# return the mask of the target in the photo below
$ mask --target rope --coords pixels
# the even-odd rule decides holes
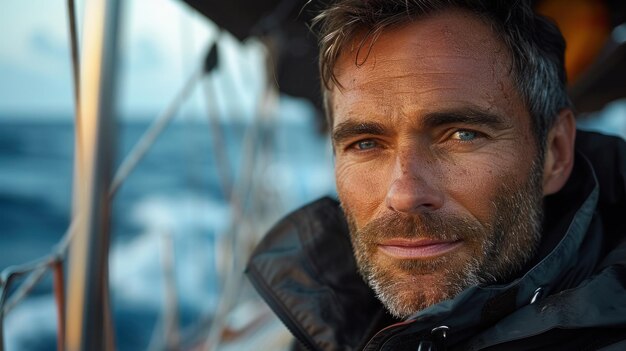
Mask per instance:
[[[68,22],[68,26],[70,41],[70,54],[72,66],[73,89],[74,99],[74,125],[75,129],[74,142],[74,151],[75,155],[74,159],[73,180],[73,206],[72,211],[74,215],[77,210],[79,187],[79,180],[83,179],[82,175],[84,167],[83,144],[83,132],[81,114],[80,81],[80,67],[79,50],[75,8],[75,4],[74,0],[67,0]]]
[[[3,299],[0,299],[0,317],[4,317],[19,303],[29,294],[36,285],[42,279],[48,268],[63,260],[67,251],[70,242],[75,234],[78,221],[79,220],[75,219],[57,245],[50,254],[31,262],[17,266],[9,266],[0,273],[0,284],[7,292],[12,282],[16,279],[25,275],[30,274],[21,286],[15,292],[10,299],[5,304]]]
[[[228,145],[223,136],[219,119],[219,113],[215,104],[207,103],[207,114],[209,121],[210,130],[212,138],[212,145],[217,164],[218,177],[220,184],[220,188],[225,199],[229,199],[233,190],[232,175],[230,171],[231,167],[228,154]],[[212,85],[215,84],[214,77],[209,77],[208,81],[204,82],[203,86],[206,100],[209,101],[215,96],[215,90]]]
[[[247,128],[244,139],[243,154],[240,169],[243,175],[233,190],[229,202],[233,212],[228,232],[231,240],[226,241],[221,251],[233,253],[233,259],[225,270],[223,288],[215,315],[204,343],[204,350],[215,350],[219,344],[226,320],[230,311],[239,295],[240,287],[243,277],[233,273],[238,272],[241,262],[245,258],[238,254],[239,248],[239,235],[242,231],[237,229],[246,219],[243,205],[247,195],[251,190],[254,178],[255,157],[263,123],[272,115],[278,98],[275,86],[269,85],[258,106],[257,119]],[[272,76],[270,71],[267,76]]]
[[[77,224],[82,216],[75,208],[73,219],[68,229],[51,253],[35,261],[23,265],[8,267],[0,273],[0,351],[4,350],[2,326],[4,317],[31,292],[42,279],[50,267],[54,275],[54,294],[58,312],[59,334],[57,345],[60,350],[64,348],[65,311],[63,263],[69,246],[75,236]],[[209,114],[211,124],[214,130],[214,148],[222,170],[226,170],[220,174],[221,186],[224,194],[229,200],[233,213],[229,227],[230,239],[226,242],[227,252],[236,252],[239,245],[237,227],[245,217],[243,203],[252,186],[253,181],[254,159],[263,120],[271,113],[276,96],[273,90],[269,91],[259,105],[259,117],[247,128],[244,139],[244,154],[241,160],[241,168],[243,176],[234,187],[230,181],[228,158],[226,150],[217,146],[225,145],[217,128],[216,116]],[[183,103],[193,91],[196,82],[200,80],[204,73],[202,69],[197,69],[187,79],[182,88],[167,107],[152,123],[124,159],[114,176],[108,194],[111,199],[123,183],[132,172],[179,110]],[[82,161],[80,106],[80,66],[78,50],[74,0],[67,0],[68,10],[74,85],[75,111],[75,177],[79,177]],[[205,344],[209,350],[213,344],[217,347],[227,314],[236,299],[241,279],[232,274],[240,265],[241,258],[235,258],[227,268],[218,310],[211,324],[209,334]],[[28,276],[7,302],[9,289],[14,280],[27,274]],[[205,90],[206,95],[211,95],[212,91]]]
[[[198,69],[192,73],[185,83],[182,88],[165,110],[153,122],[125,158],[115,174],[109,192],[109,196],[113,197],[121,185],[134,169],[165,128],[174,117],[187,97],[193,92],[194,85],[202,76],[202,70]]]
[[[53,287],[55,300],[57,309],[57,350],[65,350],[65,302],[64,279],[63,264],[61,260],[52,263],[52,268],[54,279]]]
[[[58,342],[59,350],[63,350],[64,320],[64,303],[62,262],[70,242],[74,234],[77,220],[73,220],[68,229],[52,253],[36,261],[22,265],[9,267],[0,272],[0,351],[4,351],[3,326],[4,317],[19,303],[28,295],[41,280],[51,265],[55,273],[55,293],[61,291],[57,294],[57,305],[59,309],[59,337]],[[80,178],[79,174],[82,162],[82,138],[80,118],[80,67],[75,5],[74,0],[67,0],[68,22],[71,50],[73,81],[73,88],[75,107],[75,152],[74,175],[75,179]],[[7,296],[12,282],[17,278],[26,274],[30,275],[7,302]]]

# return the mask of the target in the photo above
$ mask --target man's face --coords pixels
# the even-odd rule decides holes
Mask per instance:
[[[335,72],[344,89],[334,89],[331,96],[333,115],[332,137],[336,155],[336,178],[338,194],[348,219],[355,255],[360,272],[388,309],[397,317],[406,317],[437,302],[450,298],[471,285],[501,281],[516,273],[532,256],[539,240],[542,196],[542,170],[531,129],[530,116],[511,80],[509,52],[486,24],[474,16],[462,11],[447,11],[395,28],[385,30],[372,47],[368,41],[356,55],[360,38],[355,39],[353,50],[345,48],[336,65]]]

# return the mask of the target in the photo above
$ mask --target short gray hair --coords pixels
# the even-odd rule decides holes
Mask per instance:
[[[564,65],[565,40],[556,25],[533,11],[529,1],[519,0],[337,0],[314,19],[313,26],[319,28],[319,64],[327,121],[332,129],[332,107],[329,101],[329,91],[335,86],[341,87],[334,73],[334,66],[342,50],[358,32],[365,31],[374,41],[385,28],[410,22],[420,17],[449,8],[458,8],[468,10],[488,22],[510,52],[512,60],[512,78],[531,115],[534,134],[542,157],[547,134],[561,109],[573,108],[566,90],[566,77]]]

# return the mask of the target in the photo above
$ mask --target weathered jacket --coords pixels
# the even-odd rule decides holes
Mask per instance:
[[[344,216],[337,202],[328,198],[321,199],[291,214],[274,227],[256,249],[247,267],[247,275],[260,294],[298,340],[299,347],[311,350],[617,350],[626,350],[626,144],[620,139],[579,131],[577,138],[575,167],[569,181],[559,193],[545,198],[545,216],[542,242],[537,256],[517,279],[503,285],[477,286],[467,289],[455,297],[421,311],[405,321],[398,321],[389,316],[357,272]]]

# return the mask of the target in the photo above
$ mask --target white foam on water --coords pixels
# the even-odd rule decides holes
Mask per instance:
[[[16,306],[6,317],[4,323],[5,340],[6,350],[11,351],[30,350],[34,345],[43,346],[47,342],[56,340],[57,324],[57,312],[52,294],[51,295],[39,296],[31,297]]]
[[[111,272],[111,285],[116,303],[159,309],[163,308],[165,286],[162,260],[165,252],[164,246],[173,243],[174,266],[177,294],[182,305],[208,308],[213,305],[216,299],[216,285],[214,245],[215,239],[226,229],[230,216],[230,211],[226,205],[208,200],[192,194],[179,194],[177,195],[151,195],[140,200],[130,214],[133,221],[142,229],[140,234],[128,241],[121,241],[114,244],[111,250],[110,262]]]
[[[301,206],[305,203],[323,195],[331,195],[335,193],[335,184],[331,168],[325,165],[315,164],[308,164],[302,163],[296,166],[295,162],[272,162],[264,171],[263,176],[267,179],[268,185],[274,187],[276,192],[280,195],[289,211]]]

